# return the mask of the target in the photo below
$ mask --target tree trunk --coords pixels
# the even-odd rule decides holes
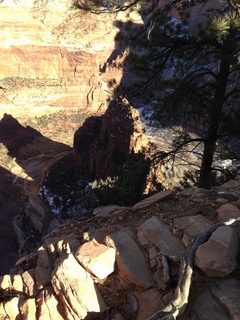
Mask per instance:
[[[221,120],[221,116],[223,107],[225,100],[225,95],[227,87],[232,55],[229,44],[231,39],[227,39],[226,40],[224,45],[223,45],[219,70],[215,93],[212,102],[210,106],[210,120],[208,125],[206,138],[204,142],[204,147],[199,179],[198,186],[204,188],[210,188],[210,176],[212,169],[212,165],[215,148],[218,137],[218,133]],[[229,34],[229,38],[232,36]]]

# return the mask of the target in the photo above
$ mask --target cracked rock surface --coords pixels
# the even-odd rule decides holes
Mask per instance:
[[[203,197],[202,189],[192,188],[179,193],[174,191],[162,192],[144,202],[144,209],[139,202],[133,207],[114,207],[107,215],[89,218],[85,217],[62,224],[45,237],[43,244],[37,251],[19,260],[9,275],[2,276],[0,281],[1,293],[0,313],[2,319],[131,319],[144,320],[169,303],[173,298],[179,274],[180,261],[186,251],[189,242],[183,239],[190,235],[191,241],[207,228],[220,221],[219,211],[223,205],[219,200],[219,189],[222,197],[235,208],[239,208],[239,199],[234,195],[235,201],[229,202],[230,195],[240,192],[240,181],[237,176],[234,182],[234,189],[231,188],[232,181],[211,190],[207,197]],[[211,312],[211,319],[239,319],[239,290],[240,278],[238,245],[239,235],[239,227],[220,227],[216,232],[219,245],[231,254],[235,252],[231,266],[231,259],[227,257],[229,263],[223,267],[228,270],[227,274],[222,274],[213,267],[213,262],[198,255],[199,260],[203,259],[211,271],[208,276],[200,263],[195,269],[189,298],[189,305],[185,313],[178,319],[208,319]],[[211,238],[204,245],[210,253],[215,247],[215,241],[212,249]],[[233,240],[228,247],[226,243],[233,233]],[[211,258],[218,259],[218,252],[214,253]],[[202,198],[201,205],[193,199]],[[219,254],[224,250],[219,248]]]

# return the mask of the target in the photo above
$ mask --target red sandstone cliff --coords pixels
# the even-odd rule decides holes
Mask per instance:
[[[81,11],[72,5],[72,1],[66,0],[58,1],[52,0],[44,1],[41,5],[34,1],[25,1],[21,0],[17,2],[6,1],[0,2],[0,26],[1,30],[0,41],[0,95],[0,118],[4,112],[1,111],[7,105],[12,114],[16,116],[16,110],[20,108],[39,109],[44,108],[45,112],[53,112],[65,107],[82,110],[86,113],[92,113],[101,110],[102,113],[106,108],[106,100],[111,93],[107,85],[108,80],[113,79],[120,80],[122,76],[122,70],[115,68],[107,68],[104,74],[99,73],[101,68],[115,49],[115,38],[118,28],[112,24],[118,18],[116,14],[100,15],[95,15]],[[20,86],[16,84],[18,78],[23,79]]]

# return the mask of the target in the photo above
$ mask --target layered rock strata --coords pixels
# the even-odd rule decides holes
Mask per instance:
[[[123,70],[116,61],[120,59],[119,55],[124,56],[124,48],[115,43],[115,37],[119,29],[114,21],[123,21],[129,19],[125,14],[113,14],[109,13],[106,20],[106,15],[96,15],[80,10],[74,5],[74,1],[64,0],[60,2],[53,0],[44,1],[39,4],[35,1],[5,1],[0,2],[0,26],[1,30],[0,43],[0,118],[8,106],[8,112],[14,116],[18,116],[25,119],[46,114],[56,114],[60,112],[70,113],[83,112],[89,114],[105,111],[107,105],[106,101],[111,96],[113,89],[108,83],[113,82],[117,85],[121,81]],[[139,23],[139,17],[134,17]],[[128,73],[128,78],[132,76]]]

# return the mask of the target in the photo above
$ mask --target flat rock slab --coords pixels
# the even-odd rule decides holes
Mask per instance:
[[[180,258],[184,255],[185,249],[181,242],[178,238],[174,237],[168,225],[155,216],[153,216],[138,227],[137,232],[138,239],[142,246],[147,245],[150,243],[154,244],[160,251],[160,252],[169,256]]]
[[[191,196],[198,197],[204,197],[208,196],[211,191],[207,189],[200,188],[194,187],[189,187],[191,188],[187,188],[180,192],[180,195],[185,196],[189,196],[193,197]]]
[[[147,198],[137,203],[132,207],[133,209],[134,210],[143,209],[148,207],[152,205],[157,203],[158,202],[166,200],[171,198],[175,196],[175,191],[171,190],[167,190],[169,191],[165,191],[154,194],[154,195]]]
[[[81,246],[75,253],[75,258],[80,262],[82,266],[92,274],[101,279],[105,278],[114,271],[115,261],[115,249],[99,243],[94,240],[86,243]]]
[[[115,211],[117,210],[115,209],[121,208],[117,205],[108,205],[106,206],[100,206],[94,209],[93,212],[93,216],[100,217],[105,217],[107,216]]]
[[[238,320],[240,319],[240,299],[239,301],[240,293],[240,281],[236,279],[232,278],[228,278],[230,279],[226,279],[218,280],[215,285],[210,288],[213,295],[218,302],[225,307],[231,316],[231,319]]]
[[[229,314],[216,300],[212,295],[209,290],[206,290],[200,294],[196,299],[191,309],[191,313],[189,319],[206,320],[231,320],[231,318]]]
[[[190,319],[207,320],[207,319],[216,320],[240,320],[240,304],[239,300],[240,292],[240,281],[233,278],[223,279],[219,280],[214,284],[200,294],[196,299],[192,307]]]
[[[175,228],[176,228],[180,229],[184,231],[184,233],[182,241],[185,246],[188,246],[191,242],[192,240],[196,238],[204,232],[208,230],[213,224],[210,220],[205,217],[201,215],[198,215],[194,216],[188,216],[180,218],[175,218],[173,222]]]
[[[235,219],[240,218],[240,209],[231,203],[227,203],[222,205],[216,210],[218,215],[218,216],[221,221],[228,221],[230,219]]]
[[[133,283],[138,286],[146,290],[153,286],[153,281],[149,270],[146,263],[146,258],[143,253],[138,246],[135,240],[130,236],[128,232],[124,231],[119,231],[109,235],[106,239],[106,243],[110,246],[115,248],[117,252],[116,259],[116,263],[120,274],[120,278],[124,280],[128,283]]]
[[[152,288],[140,294],[136,293],[135,292],[138,301],[139,307],[137,316],[136,320],[145,320],[147,319],[160,309],[163,309],[165,306],[162,300],[161,294],[157,289],[153,288]]]

